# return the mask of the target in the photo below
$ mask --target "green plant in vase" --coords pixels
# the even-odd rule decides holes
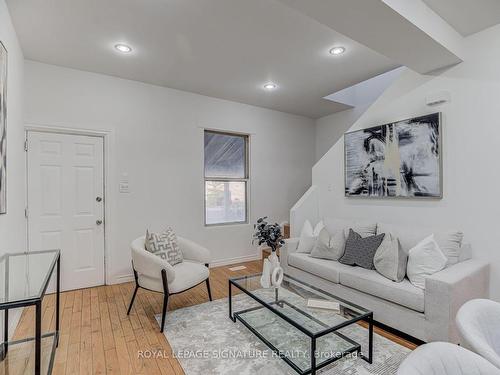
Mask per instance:
[[[262,286],[266,288],[273,286],[278,288],[281,283],[283,278],[283,270],[280,266],[279,261],[275,251],[285,244],[281,230],[281,226],[277,223],[271,224],[267,221],[268,217],[266,215],[265,217],[259,218],[254,226],[253,243],[257,242],[259,246],[265,244],[270,247],[272,251],[270,256],[264,260],[261,281]]]

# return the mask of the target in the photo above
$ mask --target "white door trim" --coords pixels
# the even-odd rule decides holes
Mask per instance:
[[[111,216],[111,203],[109,187],[110,156],[111,140],[113,135],[111,131],[106,131],[86,129],[80,129],[48,125],[32,124],[25,124],[25,142],[28,138],[28,132],[37,132],[54,133],[68,135],[81,135],[99,137],[103,139],[103,170],[104,180],[103,179],[104,202],[104,284],[108,285],[110,281],[109,242]],[[27,207],[28,197],[28,185],[29,181],[27,177],[28,171],[28,153],[25,151],[25,168],[26,172],[25,201]],[[26,220],[26,232],[28,248],[29,249],[28,217]]]

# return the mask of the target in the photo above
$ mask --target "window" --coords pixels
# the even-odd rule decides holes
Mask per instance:
[[[246,223],[248,212],[247,208],[248,174],[248,136],[244,135],[218,132],[205,130],[204,135],[204,151],[205,205],[205,225],[212,225],[234,223]]]

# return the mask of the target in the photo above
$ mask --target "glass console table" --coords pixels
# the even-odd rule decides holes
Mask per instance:
[[[11,374],[35,373],[36,375],[45,374],[51,374],[53,366],[55,351],[58,344],[59,334],[60,280],[60,250],[48,250],[25,253],[9,253],[0,257],[0,310],[4,310],[3,342],[0,343],[0,369],[0,373]],[[35,306],[35,336],[14,341],[8,342],[9,314],[9,309]],[[42,334],[42,302],[55,269],[56,273],[55,331]]]

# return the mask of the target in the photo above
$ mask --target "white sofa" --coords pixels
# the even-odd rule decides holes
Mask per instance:
[[[290,238],[281,250],[280,261],[285,273],[317,286],[335,295],[373,311],[375,320],[425,342],[440,341],[459,342],[459,336],[455,324],[455,317],[458,310],[466,301],[476,298],[487,298],[489,291],[489,264],[479,260],[471,259],[471,250],[470,245],[463,243],[458,262],[427,278],[425,291],[416,287],[406,278],[400,283],[393,282],[373,270],[344,265],[336,261],[314,258],[306,254],[296,252],[299,238]],[[420,240],[433,233],[432,229],[401,226],[377,223],[377,233],[390,232],[398,238],[404,250],[407,251],[417,244]],[[352,227],[357,224],[352,220]],[[329,220],[325,220],[327,228]]]

